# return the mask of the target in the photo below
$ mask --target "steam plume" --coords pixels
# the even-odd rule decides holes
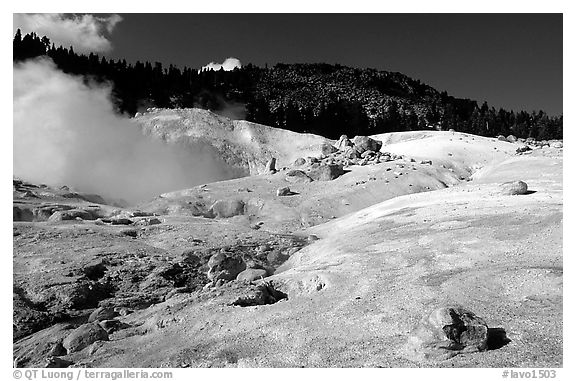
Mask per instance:
[[[213,62],[211,62],[205,66],[202,67],[203,70],[208,69],[212,69],[216,71],[220,70],[222,67],[225,71],[229,71],[242,67],[241,61],[236,58],[230,57],[225,60],[222,64]]]
[[[61,45],[65,47],[72,45],[77,52],[85,53],[94,52],[105,52],[111,50],[112,46],[105,34],[111,34],[119,22],[122,21],[122,17],[115,14],[108,16],[96,16],[88,14],[81,15],[65,14],[13,14],[13,32],[20,28],[23,33],[35,32],[40,36],[47,35],[56,46]]]
[[[184,147],[167,144],[159,140],[144,136],[137,125],[129,119],[115,114],[110,98],[110,88],[105,86],[85,85],[81,78],[68,75],[58,70],[50,60],[27,61],[14,66],[13,108],[14,120],[14,168],[14,175],[29,181],[57,185],[66,184],[80,191],[96,193],[105,197],[122,198],[130,202],[137,202],[167,191],[185,188],[212,181],[235,177],[206,147]]]

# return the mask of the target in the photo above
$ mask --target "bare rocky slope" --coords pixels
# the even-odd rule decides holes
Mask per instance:
[[[245,122],[233,122],[208,114],[178,110],[156,110],[137,118],[147,132],[164,136],[167,142],[205,139],[216,151],[230,153],[230,162],[259,174],[167,193],[132,208],[110,206],[96,196],[14,180],[14,357],[16,366],[159,367],[562,367],[562,228],[563,214],[562,149],[558,143],[539,147],[454,132],[421,131],[373,136],[384,143],[377,151],[352,152],[361,142],[329,141],[317,136],[295,134]],[[517,184],[501,184],[519,179],[528,184],[528,190],[515,195],[505,193]],[[279,159],[275,169],[264,170],[270,157]],[[341,150],[326,148],[325,142],[340,146]]]
[[[279,166],[288,166],[299,157],[314,156],[321,153],[322,146],[334,142],[321,136],[310,134],[302,134],[245,121],[233,120],[215,114],[207,110],[199,109],[148,109],[147,112],[137,114],[133,120],[142,127],[144,133],[160,137],[168,143],[189,145],[197,149],[202,147],[213,152],[231,167],[247,174],[260,174],[265,168],[266,162],[273,157],[277,158]]]

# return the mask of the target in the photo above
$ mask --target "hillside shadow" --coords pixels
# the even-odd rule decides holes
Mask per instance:
[[[492,350],[499,349],[511,342],[511,341],[507,336],[506,331],[502,328],[488,328],[488,332],[487,347],[488,350]]]

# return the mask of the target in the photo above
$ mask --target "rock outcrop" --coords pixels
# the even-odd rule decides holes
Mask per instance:
[[[501,190],[501,194],[506,195],[523,195],[528,193],[528,187],[526,183],[522,181],[510,181],[512,182],[507,182],[500,185]]]

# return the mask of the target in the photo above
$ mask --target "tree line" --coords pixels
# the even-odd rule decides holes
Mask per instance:
[[[225,108],[230,102],[245,104],[245,120],[300,132],[313,133],[336,139],[341,135],[366,135],[386,132],[431,129],[452,129],[484,136],[511,135],[540,139],[562,139],[562,116],[549,116],[543,111],[512,111],[491,107],[485,102],[480,105],[474,100],[456,98],[402,74],[371,69],[360,69],[328,64],[282,64],[261,68],[251,64],[229,71],[200,70],[188,67],[180,68],[173,65],[166,67],[161,62],[143,62],[127,63],[125,59],[113,60],[93,53],[79,54],[72,48],[56,47],[47,36],[40,37],[34,33],[23,35],[18,29],[13,40],[13,61],[18,62],[42,56],[49,57],[62,72],[83,76],[88,81],[111,83],[113,99],[118,112],[133,115],[138,111],[149,107],[170,108],[198,107],[215,111]]]

